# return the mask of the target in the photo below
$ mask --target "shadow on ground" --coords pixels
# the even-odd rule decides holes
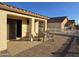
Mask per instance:
[[[79,37],[71,37],[72,38],[67,41],[67,43],[64,44],[58,51],[55,52],[52,52],[52,54],[51,57],[66,57],[67,55],[68,57],[79,57],[79,48],[78,47],[79,46]],[[73,47],[73,48],[72,48]],[[78,48],[78,49],[77,48]]]

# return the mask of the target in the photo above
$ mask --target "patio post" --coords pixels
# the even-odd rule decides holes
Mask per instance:
[[[45,30],[44,28],[45,32],[44,35],[45,33],[44,40],[44,41],[47,40],[47,20],[45,20],[44,25]]]
[[[34,27],[35,20],[36,19],[32,18],[30,23],[31,25],[31,29],[30,27],[31,31],[31,36],[30,34],[31,43],[33,41],[35,33],[34,30],[35,25]]]

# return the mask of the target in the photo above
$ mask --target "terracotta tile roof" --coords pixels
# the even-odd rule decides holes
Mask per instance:
[[[36,17],[45,19],[49,19],[49,17],[42,15],[41,15],[37,13],[32,12],[27,10],[21,9],[14,6],[13,6],[0,2],[0,9],[10,11],[22,14],[27,15],[33,16]]]
[[[67,19],[67,16],[62,16],[60,17],[54,17],[49,19],[48,22],[53,22],[51,23],[58,22],[63,22],[66,17]]]

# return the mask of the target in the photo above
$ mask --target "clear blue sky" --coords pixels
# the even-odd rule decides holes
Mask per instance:
[[[27,10],[29,10],[33,12],[37,13],[51,17],[62,16],[68,16],[69,19],[73,19],[77,21],[75,22],[79,24],[79,3],[77,2],[6,2],[6,3],[17,7],[20,8]]]

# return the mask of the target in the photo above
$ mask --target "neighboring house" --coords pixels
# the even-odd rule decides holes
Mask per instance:
[[[65,16],[61,16],[63,17],[54,17],[49,19],[48,22],[48,31],[57,31],[55,32],[65,31],[65,26],[68,20],[69,19]]]
[[[79,25],[75,25],[76,30],[79,30]]]
[[[36,13],[34,13],[30,11],[25,10],[17,8],[13,6],[8,5],[3,3],[0,3],[0,51],[7,49],[7,40],[24,40],[22,38],[26,38],[25,40],[27,40],[27,38],[28,37],[30,41],[33,41],[33,38],[40,33],[38,32],[40,31],[44,32],[47,31],[47,21],[48,17],[46,16],[41,15]],[[43,26],[40,27],[40,26],[42,22]],[[42,28],[42,30],[38,30],[41,28]]]
[[[68,20],[66,24],[66,30],[75,30],[75,20]]]

